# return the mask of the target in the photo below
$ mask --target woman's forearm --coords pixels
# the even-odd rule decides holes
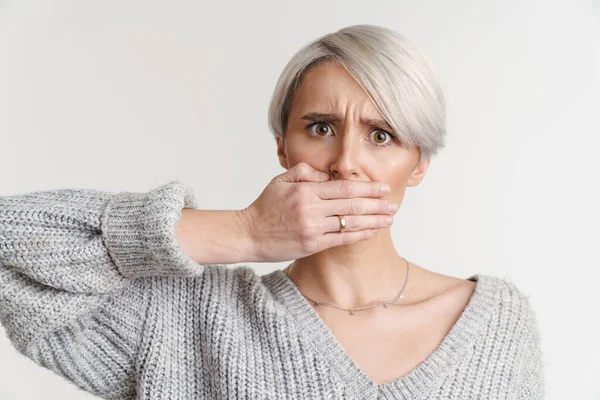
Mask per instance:
[[[235,210],[208,210],[182,209],[181,217],[176,226],[175,231],[176,238],[182,250],[200,264],[229,264],[254,261],[253,243],[241,211]]]

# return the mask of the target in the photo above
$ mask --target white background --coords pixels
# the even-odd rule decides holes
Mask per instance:
[[[384,25],[406,35],[426,53],[438,70],[448,102],[448,145],[432,162],[427,176],[420,186],[408,189],[392,230],[399,254],[428,269],[464,278],[479,272],[511,279],[530,298],[539,320],[549,399],[600,399],[599,255],[598,174],[600,91],[598,82],[600,25],[598,1],[324,1],[73,1],[48,1],[0,1],[0,195],[69,187],[93,188],[111,191],[147,191],[171,179],[180,179],[193,187],[202,209],[241,209],[252,203],[272,177],[285,171],[278,165],[275,142],[267,128],[267,106],[280,71],[301,45],[344,26],[363,23]],[[0,400],[92,399],[73,385],[17,353],[0,327]],[[285,263],[252,265],[262,274],[284,267]]]

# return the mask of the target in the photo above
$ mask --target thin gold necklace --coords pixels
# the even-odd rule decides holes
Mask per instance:
[[[300,293],[306,298],[314,302],[316,307],[322,305],[349,312],[349,315],[354,315],[354,311],[361,311],[373,308],[381,305],[386,309],[388,304],[393,304],[398,300],[404,298],[403,293],[407,284],[408,280],[408,276],[410,265],[407,260],[403,257],[401,257],[407,264],[406,274],[403,286],[398,294],[394,299],[388,302],[382,302],[368,306],[348,309],[339,307],[329,303],[317,301],[303,294],[291,279],[289,273],[289,272],[295,265],[295,261],[290,264],[284,273],[297,288]]]

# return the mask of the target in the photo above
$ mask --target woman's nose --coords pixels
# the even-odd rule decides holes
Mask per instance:
[[[360,144],[356,138],[352,138],[352,136],[345,133],[338,142],[335,147],[334,154],[331,156],[333,161],[330,168],[331,172],[340,179],[350,179],[360,174]]]

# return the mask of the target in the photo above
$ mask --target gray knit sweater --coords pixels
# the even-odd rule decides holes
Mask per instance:
[[[259,277],[249,266],[228,267],[221,264],[199,264],[182,251],[175,238],[175,227],[183,208],[199,209],[190,186],[173,180],[145,193],[113,193],[87,189],[62,189],[0,197],[0,319],[15,349],[43,367],[50,369],[86,391],[108,399],[459,399],[540,399],[544,393],[543,364],[536,318],[526,296],[507,280],[483,274],[470,276],[477,288],[463,313],[436,350],[410,373],[385,384],[376,384],[359,369],[290,279],[280,269]]]

